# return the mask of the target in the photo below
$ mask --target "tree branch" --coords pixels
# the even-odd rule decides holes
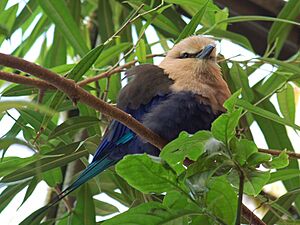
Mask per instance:
[[[40,89],[56,89],[55,87],[51,85],[47,82],[41,80],[35,79],[28,77],[16,74],[0,71],[0,78],[1,80],[5,80],[10,82],[22,84],[39,88]]]
[[[56,89],[56,87],[45,81],[24,76],[23,76],[16,74],[0,71],[0,79],[15,83],[22,84],[35,87],[40,89],[47,90],[51,90]],[[98,75],[88,78],[77,83],[80,87],[82,87],[88,84],[101,79],[110,77],[111,75],[124,71],[124,69],[127,69],[134,65],[139,61],[137,60],[133,60],[129,62],[114,69],[110,71],[109,70],[102,73]],[[160,57],[164,56],[164,52],[163,54],[150,54],[145,57],[148,58]]]
[[[260,148],[257,150],[260,152],[269,154],[277,156],[281,153],[282,153],[282,150],[265,149],[264,149]],[[286,151],[286,154],[292,159],[300,159],[300,154],[295,152],[290,151]]]
[[[27,61],[23,59],[1,53],[0,54],[0,63],[1,65],[17,69],[30,74],[39,78],[49,83],[66,94],[73,101],[80,101],[101,112],[106,115],[111,117],[119,121],[141,137],[161,150],[167,142],[160,137],[149,129],[145,127],[139,122],[130,115],[115,107],[113,107],[103,101],[92,95],[86,91],[78,85],[72,80],[62,77],[55,73],[33,63]]]

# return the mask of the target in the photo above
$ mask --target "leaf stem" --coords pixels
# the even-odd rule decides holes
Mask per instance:
[[[244,177],[245,179],[242,168],[236,163],[236,169],[238,170],[239,176],[239,187],[238,198],[238,202],[236,218],[235,225],[240,225],[241,220],[242,204],[244,188]]]

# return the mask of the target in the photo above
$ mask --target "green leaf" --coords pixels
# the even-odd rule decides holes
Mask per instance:
[[[227,14],[226,12],[221,10],[211,1],[207,3],[205,2],[207,1],[191,0],[166,0],[167,3],[172,3],[178,5],[191,15],[194,16],[198,11],[201,8],[206,4],[207,4],[207,7],[206,12],[203,17],[201,23],[205,26],[209,27],[216,23],[218,18],[227,18]],[[226,23],[225,26],[218,26],[218,28],[222,28],[226,27]],[[219,15],[221,14],[226,14],[224,15]]]
[[[210,31],[209,30],[209,34],[213,35],[214,37],[218,37],[223,39],[225,38],[251,51],[254,51],[250,42],[246,37],[236,33],[225,30],[221,30],[216,28]],[[208,28],[204,27],[202,28],[195,33],[199,34],[206,33],[206,30],[207,32]]]
[[[247,161],[247,160],[252,154],[257,153],[258,150],[257,147],[254,142],[249,140],[243,139],[239,140],[236,140],[233,147],[231,148],[234,153],[234,158],[240,165],[244,165]]]
[[[91,126],[97,125],[100,121],[99,119],[95,117],[84,116],[80,116],[78,117],[72,117],[68,119],[64,122],[55,128],[51,133],[49,137],[49,139],[52,139],[59,136],[67,134],[71,132],[77,131],[80,129],[82,129]]]
[[[218,177],[211,180],[210,181],[208,185],[208,191],[206,195],[205,201],[208,208],[210,210],[218,217],[227,224],[229,225],[234,224],[236,216],[237,206],[237,196],[233,188],[224,176],[220,177]]]
[[[281,91],[277,93],[277,99],[279,104],[280,110],[286,120],[290,121],[291,123],[295,123],[295,99],[294,88],[289,84],[287,84],[286,88]]]
[[[241,93],[242,90],[240,89],[234,93],[224,102],[224,106],[227,110],[230,113],[234,111],[236,103],[238,98]]]
[[[7,4],[8,0],[4,0],[0,1],[0,11],[4,10]]]
[[[249,82],[247,74],[245,72],[238,63],[234,62],[232,67],[230,70],[230,74],[234,83],[235,83],[235,87],[239,89],[241,88],[242,89],[241,93],[242,92],[243,99],[248,100],[246,101],[252,102],[254,98],[254,94],[249,85]]]
[[[10,186],[7,187],[1,192],[0,197],[0,212],[2,212],[12,200],[19,192],[27,186],[29,182],[23,182],[23,183]]]
[[[44,66],[49,68],[64,64],[66,64],[67,52],[67,47],[65,39],[59,29],[56,26],[54,33],[53,43],[52,44],[45,58],[44,62]]]
[[[119,212],[118,208],[115,206],[105,202],[98,200],[94,199],[94,202],[96,215],[104,216],[109,215],[113,213]]]
[[[31,195],[35,189],[38,184],[38,180],[34,177],[33,177],[30,182],[27,189],[23,200],[18,209],[22,206]]]
[[[77,195],[77,203],[72,217],[71,224],[76,225],[88,224],[89,225],[94,225],[96,224],[95,217],[95,207],[92,194],[91,195],[90,189],[88,184],[85,184],[81,186]]]
[[[48,206],[45,206],[37,210],[24,219],[20,224],[21,225],[36,225],[40,224],[40,223],[46,214],[47,212],[47,210],[46,210]]]
[[[173,209],[177,209],[179,210],[184,209],[188,209],[192,210],[196,209],[200,209],[200,206],[194,202],[189,198],[186,197],[188,196],[183,195],[179,192],[175,191],[171,191],[166,194],[163,200],[163,205],[169,208]]]
[[[253,153],[248,159],[247,162],[248,166],[256,166],[260,164],[269,162],[271,159],[272,158],[271,155],[264,153],[258,152]]]
[[[1,95],[1,96],[8,97],[21,96],[25,96],[35,94],[39,93],[38,92],[38,88],[28,86],[20,84],[16,84],[18,85],[11,85],[4,89]]]
[[[46,15],[42,15],[40,19],[38,21],[30,35],[13,51],[12,55],[18,56],[20,57],[24,57],[29,50],[33,47],[37,40],[51,24],[47,16]]]
[[[263,16],[258,16],[254,15],[256,16],[238,16],[230,17],[230,18],[219,21],[209,28],[208,32],[223,23],[227,23],[227,24],[239,22],[256,21],[264,21],[279,22],[286,25],[289,24],[300,26],[300,23],[294,21],[283,19],[273,17]]]
[[[11,145],[16,144],[17,144],[29,147],[30,148],[31,148],[33,147],[29,144],[25,142],[24,141],[17,138],[11,137],[4,137],[6,138],[1,138],[0,141],[0,149],[8,149]]]
[[[286,39],[288,34],[292,27],[293,26],[282,23],[278,21],[278,22],[275,21],[272,25],[272,26],[268,33],[268,44],[272,44],[276,39],[280,39],[278,41],[283,43]],[[297,17],[300,13],[300,2],[297,0],[288,0],[290,1],[286,2],[277,17],[277,18],[291,20],[296,20]],[[275,50],[279,53],[279,52],[282,46],[276,46],[276,48],[280,48]]]
[[[300,130],[300,126],[297,125],[271,112],[258,107],[253,105],[250,103],[244,100],[240,99],[238,99],[236,104],[241,107],[250,112],[258,115],[271,120],[280,124],[289,126],[295,129]]]
[[[68,78],[75,80],[73,81],[78,81],[95,62],[101,53],[104,47],[103,45],[100,45],[90,51],[81,59],[79,63],[77,63],[73,69],[68,73]]]
[[[270,172],[265,172],[254,169],[243,168],[244,180],[244,191],[247,195],[256,196],[259,194],[262,189],[267,183],[270,177]],[[228,178],[232,184],[236,187],[239,187],[239,175],[237,171],[236,170],[232,170],[230,174],[229,173]]]
[[[51,187],[55,187],[63,181],[63,176],[61,171],[60,168],[55,168],[50,170],[49,170],[43,173],[42,174],[42,179]]]
[[[138,44],[136,48],[136,54],[138,58],[138,61],[141,63],[145,63],[146,61],[146,45],[144,39],[141,39]]]
[[[179,28],[168,18],[162,14],[159,14],[159,12],[152,12],[154,13],[146,14],[142,17],[146,20],[152,19],[150,18],[154,15],[155,15],[155,19],[152,22],[153,25],[158,29],[168,33],[170,35],[177,38],[179,36],[180,32]],[[142,1],[130,0],[131,1],[127,1],[127,2],[130,6],[136,10],[143,2]],[[139,13],[142,13],[151,10],[151,9],[149,6],[145,5],[140,11]]]
[[[112,62],[115,59],[119,57],[119,55],[127,50],[131,47],[132,47],[132,43],[131,43],[125,42],[127,43],[122,43],[114,45],[108,48],[105,48],[101,54],[98,58],[95,63],[95,67],[100,68],[105,66]]]
[[[259,125],[262,130],[267,143],[269,148],[274,149],[286,149],[293,150],[293,147],[289,139],[285,126],[259,116],[255,114],[255,119]],[[286,189],[290,191],[295,189],[300,186],[300,181],[299,177],[295,177],[295,178],[283,181]],[[277,113],[275,108],[269,100],[266,100],[260,104],[263,108],[267,110],[276,114]],[[284,169],[299,169],[298,161],[294,160],[291,160],[288,167]],[[290,199],[290,205],[286,208],[287,210],[294,201],[297,208],[300,208],[300,197],[295,199]],[[277,218],[270,210],[268,213],[268,217],[272,219]]]
[[[21,168],[31,163],[37,159],[37,157],[36,156],[32,156],[30,157],[25,158],[13,157],[4,157],[1,162],[0,165],[0,177],[2,177],[14,171],[19,168]],[[1,142],[2,142],[2,138],[0,141]],[[3,148],[2,145],[1,148]]]
[[[90,154],[94,154],[97,149],[98,146],[101,140],[101,136],[97,134],[96,135],[89,137],[83,141],[83,144],[86,149]]]
[[[278,181],[282,181],[290,179],[296,177],[300,177],[300,171],[297,169],[286,169],[282,170],[279,170],[275,172],[273,172],[272,171],[271,176],[268,182],[268,183],[272,183]]]
[[[278,157],[273,157],[272,161],[267,164],[272,168],[279,169],[287,167],[289,164],[289,157],[286,152],[287,151],[282,151],[279,155]]]
[[[103,225],[129,224],[142,225],[164,225],[179,224],[177,223],[173,223],[174,221],[178,221],[178,219],[194,214],[194,213],[199,214],[201,213],[199,209],[198,212],[196,209],[192,210],[173,210],[169,209],[161,204],[157,202],[150,202],[143,204],[131,209],[104,222]]]
[[[40,111],[41,112],[51,116],[56,113],[55,111],[43,105],[37,104],[32,102],[24,101],[4,101],[0,102],[0,112],[3,112],[8,110],[12,108],[20,109],[26,107],[31,109]]]
[[[289,209],[291,205],[299,195],[300,189],[298,188],[288,192],[282,196],[272,203],[271,202],[271,206],[275,205],[275,204],[279,206],[284,209]],[[271,212],[271,210],[263,217],[263,221],[267,224],[275,224],[279,219],[280,221],[280,216],[284,213],[276,210],[274,213],[274,208]]]
[[[200,8],[196,15],[194,15],[189,23],[189,25],[188,23],[180,34],[178,38],[175,43],[177,43],[181,40],[193,34],[195,31],[197,27],[201,21],[203,16],[204,16],[209,0],[207,0],[205,4]]]
[[[16,168],[16,170],[10,173],[4,177],[2,178],[1,183],[8,183],[16,181],[19,181],[29,177],[37,175],[38,176],[43,172],[50,170],[54,168],[63,166],[67,164],[68,163],[87,155],[87,151],[81,146],[77,149],[79,143],[72,143],[72,144],[64,146],[59,148],[54,151],[50,152],[51,154],[47,155],[43,158],[35,161],[21,168]]]
[[[199,157],[205,150],[206,144],[213,139],[212,134],[207,131],[200,131],[192,135],[187,134],[189,133],[183,132],[180,133],[178,138],[172,141],[166,145],[160,153],[160,157],[168,163],[176,172],[178,174],[182,173],[185,169],[183,162],[186,158],[196,161]]]
[[[217,139],[221,141],[225,144],[227,144],[231,139],[231,138],[235,136],[235,131],[237,124],[238,126],[239,119],[242,111],[243,110],[239,109],[229,114],[229,113],[222,114],[221,116],[220,116],[213,122],[211,131],[212,131],[213,136]]]
[[[192,222],[188,225],[198,225],[202,224],[209,225],[213,225],[214,223],[211,218],[208,218],[210,217],[205,215],[201,215],[199,216],[193,217]]]
[[[20,13],[16,18],[14,22],[14,24],[12,28],[12,32],[19,28],[25,23],[29,20],[30,17],[37,8],[38,4],[36,0],[31,0],[27,2],[27,3],[24,7]]]
[[[257,92],[262,96],[267,96],[274,92],[274,90],[277,90],[283,87],[284,83],[285,85],[289,79],[292,75],[286,76],[288,75],[283,76],[278,73],[279,71],[279,69],[271,75],[267,80],[263,80],[255,85],[253,88]]]
[[[296,74],[289,78],[291,79],[289,80],[298,79],[300,78],[300,67],[296,66],[291,63],[288,63],[284,61],[275,59],[273,58],[263,58],[263,57],[259,59],[262,61],[267,62],[271,64],[280,66],[283,70],[284,69],[289,72],[295,73]]]
[[[154,192],[157,193],[161,193],[172,190],[176,190],[177,188],[176,176],[172,171],[165,168],[163,166],[160,162],[155,161],[147,155],[145,154],[143,155],[128,155],[123,158],[116,166],[116,172],[123,178],[128,182],[128,184],[135,188],[144,193],[150,193]]]
[[[14,5],[7,9],[2,11],[0,11],[0,23],[2,28],[5,29],[6,33],[6,37],[8,37],[11,35],[11,31],[16,18],[16,16],[18,8],[18,4],[14,4]],[[0,38],[0,44],[4,38],[3,36],[1,37]]]
[[[48,1],[38,0],[39,5],[41,6],[43,10],[47,15],[55,24],[60,30],[63,35],[64,35],[65,39],[69,41],[73,48],[79,55],[83,57],[88,51],[88,48],[79,28],[76,23],[71,14],[65,2],[66,1],[54,0]]]
[[[110,1],[106,1],[100,0],[98,2],[97,17],[99,33],[101,40],[102,44],[103,43],[107,40],[113,35],[114,31],[114,24],[113,17],[112,8],[110,4]],[[113,7],[115,7],[114,5],[117,3],[114,3]]]

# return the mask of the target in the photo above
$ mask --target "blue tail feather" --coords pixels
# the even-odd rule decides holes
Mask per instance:
[[[112,165],[116,163],[116,161],[106,157],[100,160],[96,161],[95,161],[88,165],[88,166],[79,176],[73,183],[59,194],[45,209],[46,210],[53,206],[66,196],[72,192],[80,186],[103,171]]]

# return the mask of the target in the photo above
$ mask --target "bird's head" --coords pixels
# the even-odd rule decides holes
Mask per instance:
[[[223,104],[226,99],[230,96],[230,92],[226,83],[223,79],[219,65],[217,63],[216,43],[211,39],[203,36],[191,36],[181,41],[177,44],[169,51],[164,59],[159,66],[164,69],[165,73],[174,81],[173,90],[180,91],[188,90],[198,94],[209,101],[212,106],[214,111],[224,111]]]

